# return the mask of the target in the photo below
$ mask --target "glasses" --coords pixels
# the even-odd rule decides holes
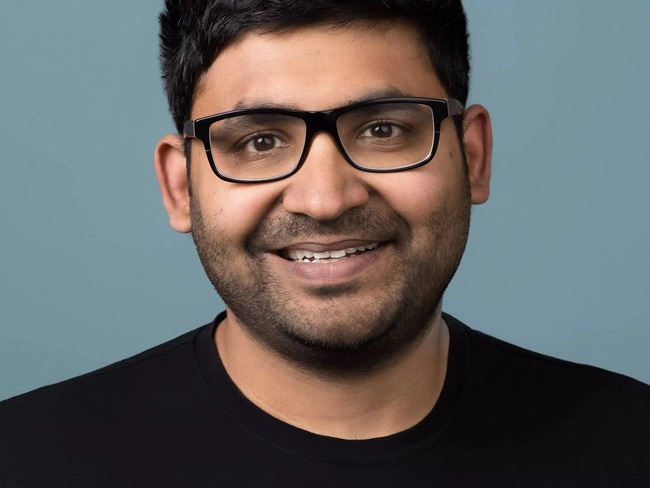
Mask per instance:
[[[298,171],[306,158],[314,135],[322,130],[332,135],[340,151],[351,165],[362,171],[381,173],[403,171],[427,164],[435,155],[438,144],[441,124],[445,118],[462,114],[463,106],[457,99],[387,98],[361,102],[331,110],[315,112],[265,108],[232,111],[188,121],[184,123],[184,137],[201,139],[212,169],[219,178],[229,182],[250,183],[273,181],[288,177]]]

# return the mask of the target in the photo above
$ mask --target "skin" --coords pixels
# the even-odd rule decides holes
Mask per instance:
[[[190,198],[182,142],[176,135],[165,135],[156,148],[155,167],[171,226],[179,232],[192,232],[206,272],[227,304],[228,317],[218,326],[215,343],[225,367],[238,388],[253,402],[273,416],[311,432],[350,439],[385,436],[413,426],[432,409],[440,393],[446,372],[448,332],[440,313],[442,295],[462,256],[468,230],[470,205],[486,202],[489,191],[491,132],[488,113],[481,105],[467,108],[463,124],[464,155],[451,119],[443,121],[438,152],[431,163],[412,170],[388,174],[365,173],[349,166],[327,133],[316,134],[304,165],[294,176],[278,181],[251,185],[223,182],[212,173],[200,142],[192,141],[191,194]],[[199,82],[191,115],[196,118],[238,108],[269,104],[304,110],[325,110],[358,101],[396,94],[435,98],[447,97],[413,28],[397,23],[388,28],[357,25],[343,30],[321,25],[278,34],[247,33],[223,51]],[[295,263],[282,257],[290,249],[335,250],[376,243],[381,245],[360,255],[326,264]]]

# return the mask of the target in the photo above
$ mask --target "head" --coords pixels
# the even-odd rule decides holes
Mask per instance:
[[[487,200],[491,143],[489,118],[484,108],[475,105],[465,110],[459,139],[453,116],[442,120],[437,153],[428,164],[401,172],[375,173],[362,171],[349,164],[332,136],[323,130],[314,134],[300,170],[284,179],[253,184],[224,181],[213,174],[200,141],[185,142],[176,135],[165,136],[156,148],[156,170],[173,229],[192,233],[205,271],[228,307],[229,320],[271,351],[303,367],[327,374],[352,374],[385,365],[410,349],[429,331],[440,310],[442,296],[458,265],[467,239],[471,204]],[[173,115],[180,130],[183,121],[238,109],[270,107],[306,111],[327,111],[358,101],[387,97],[455,98],[466,101],[468,80],[467,37],[461,2],[439,1],[326,2],[322,1],[169,1],[161,19],[163,73]],[[318,262],[306,262],[299,258],[315,253]],[[186,172],[186,156],[192,155],[192,168]]]

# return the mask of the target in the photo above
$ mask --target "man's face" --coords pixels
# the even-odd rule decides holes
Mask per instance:
[[[209,278],[228,306],[229,321],[275,352],[314,370],[343,372],[371,368],[407,349],[426,331],[439,310],[441,296],[456,270],[465,246],[470,216],[470,188],[464,161],[452,119],[443,121],[438,152],[428,165],[402,172],[383,174],[361,172],[347,163],[329,134],[319,133],[314,137],[306,162],[295,175],[275,182],[247,184],[225,182],[213,175],[200,142],[193,141],[191,149],[191,228],[200,257]],[[447,97],[418,37],[411,28],[398,23],[389,29],[361,26],[345,29],[310,27],[279,34],[248,33],[224,50],[201,80],[191,114],[193,119],[234,109],[273,106],[303,110],[327,110],[354,102],[396,95],[438,98]],[[291,256],[310,252],[339,255],[346,250],[345,257],[329,257],[317,262],[295,261]]]

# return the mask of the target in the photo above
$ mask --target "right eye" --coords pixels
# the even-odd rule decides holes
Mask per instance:
[[[240,143],[240,147],[245,151],[257,153],[268,151],[281,147],[286,147],[284,141],[274,134],[264,133],[260,133],[247,138]]]

